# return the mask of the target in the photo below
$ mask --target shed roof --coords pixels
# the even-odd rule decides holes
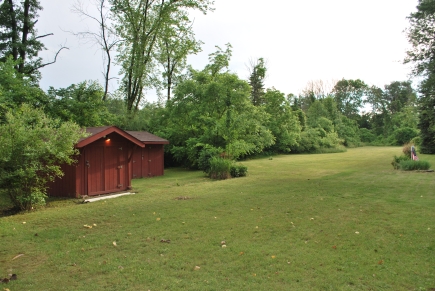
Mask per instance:
[[[127,133],[128,133],[144,143],[145,144],[169,144],[169,141],[145,131],[127,131]]]
[[[100,127],[90,127],[86,128],[85,131],[91,135],[87,137],[79,140],[79,141],[76,145],[77,148],[81,148],[107,135],[112,133],[116,133],[122,136],[128,140],[142,148],[145,147],[144,143],[138,139],[127,132],[115,126],[104,126]]]

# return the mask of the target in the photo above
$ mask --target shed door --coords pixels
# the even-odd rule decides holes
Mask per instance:
[[[89,146],[86,150],[86,170],[85,170],[87,189],[87,195],[97,195],[107,193],[115,192],[127,189],[127,179],[126,175],[128,168],[126,155],[127,150],[117,146]]]
[[[85,160],[87,187],[87,195],[95,195],[104,190],[104,146],[91,146],[86,148]]]
[[[133,178],[142,178],[143,176],[142,169],[143,151],[144,150],[139,148],[134,151],[132,161],[132,173]]]
[[[151,176],[158,176],[163,175],[164,169],[164,159],[163,155],[164,153],[163,149],[163,145],[154,145],[148,149],[148,158],[149,164],[148,175]]]

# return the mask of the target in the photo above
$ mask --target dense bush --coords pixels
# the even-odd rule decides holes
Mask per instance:
[[[376,138],[376,137],[369,129],[365,128],[360,128],[359,130],[359,134],[361,141],[362,142],[366,143],[370,143],[373,142]]]
[[[408,127],[404,127],[395,130],[392,135],[396,142],[396,145],[401,145],[407,143],[408,143],[414,138],[418,136],[419,134],[418,130]]]
[[[242,165],[238,165],[234,164],[235,165],[232,165],[230,169],[230,173],[231,177],[245,177],[247,174],[247,167]]]

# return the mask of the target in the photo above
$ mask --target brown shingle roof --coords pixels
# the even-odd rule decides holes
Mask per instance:
[[[169,144],[169,141],[145,131],[127,131],[127,133],[131,135],[141,141],[146,144]]]

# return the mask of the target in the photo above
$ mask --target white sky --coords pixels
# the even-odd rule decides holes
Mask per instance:
[[[231,43],[234,50],[229,70],[238,74],[240,78],[247,79],[249,74],[247,68],[250,60],[262,57],[267,61],[268,75],[265,87],[274,87],[286,94],[292,93],[297,94],[306,86],[307,82],[320,79],[326,82],[342,79],[360,79],[368,84],[382,87],[392,81],[403,81],[409,79],[410,67],[402,64],[408,44],[404,30],[408,25],[407,16],[414,11],[418,1],[414,0],[273,0],[266,1],[254,0],[215,0],[215,11],[204,15],[195,12],[194,28],[197,38],[204,42],[203,52],[189,58],[189,63],[196,69],[203,69],[208,62],[208,55],[216,50],[215,45],[224,48],[226,43]],[[103,69],[101,51],[96,47],[80,44],[77,39],[66,31],[78,31],[87,26],[91,28],[91,22],[84,22],[70,10],[75,0],[40,0],[43,7],[38,24],[38,33],[43,34],[53,32],[54,36],[42,39],[49,50],[41,54],[47,62],[52,60],[57,49],[63,44],[71,49],[61,52],[56,63],[41,69],[42,76],[41,87],[46,90],[50,86],[61,88],[86,80],[103,80],[101,73]],[[149,92],[147,101],[156,101],[155,94]],[[111,85],[111,91],[117,87],[115,79]],[[111,75],[117,77],[117,71],[113,70]]]

